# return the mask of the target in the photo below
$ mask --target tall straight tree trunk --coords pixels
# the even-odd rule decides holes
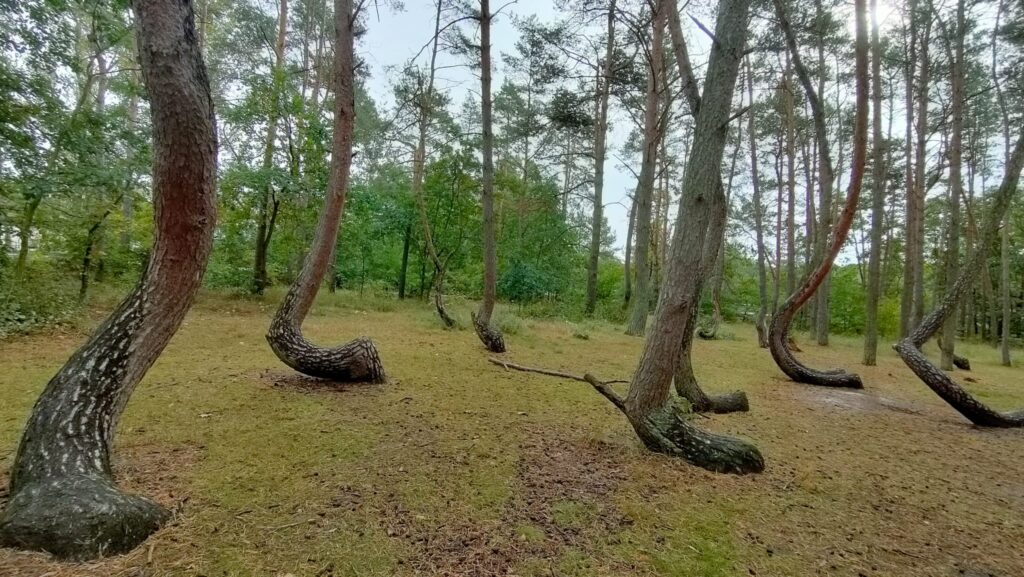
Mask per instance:
[[[786,291],[788,296],[794,292],[796,285],[795,216],[795,184],[796,176],[795,121],[794,99],[790,58],[787,52],[785,74],[784,78],[785,85],[783,97],[784,101],[785,123],[787,207],[786,214]]]
[[[944,34],[948,53],[951,58],[951,133],[948,153],[950,166],[949,210],[947,224],[946,250],[944,268],[945,281],[942,286],[950,287],[955,283],[959,273],[960,231],[960,206],[963,195],[962,158],[964,116],[965,82],[964,62],[965,0],[957,1],[955,32],[944,28],[949,34]],[[940,367],[944,370],[952,370],[954,365],[955,343],[957,328],[957,317],[952,313],[944,322],[939,343],[941,352]],[[949,50],[950,34],[955,47]]]
[[[110,453],[118,421],[134,389],[177,330],[199,288],[212,245],[216,216],[215,183],[217,145],[212,101],[205,68],[196,40],[192,3],[135,0],[136,26],[142,72],[149,95],[153,132],[154,245],[142,281],[48,383],[30,416],[10,474],[10,499],[0,521],[0,545],[46,551],[61,558],[82,560],[126,552],[138,545],[170,518],[170,512],[146,498],[121,492],[112,479]]]
[[[814,122],[818,156],[819,192],[818,257],[815,261],[815,266],[819,266],[825,257],[825,253],[830,234],[832,234],[834,185],[833,180],[835,176],[831,155],[824,115],[824,105],[819,101],[818,107],[811,103],[812,115]],[[819,345],[824,346],[828,345],[830,308],[829,297],[829,274],[822,280],[822,287],[814,293],[814,337]],[[818,86],[816,93],[820,99],[825,98],[825,31],[821,28],[817,32]],[[820,28],[826,24],[822,0],[815,0],[816,20]],[[806,88],[811,86],[809,78],[806,82],[801,79]],[[843,140],[839,138],[840,146]]]
[[[877,0],[871,0],[872,89],[872,208],[870,230],[871,244],[868,268],[863,365],[872,366],[876,365],[878,334],[878,312],[881,288],[881,263],[883,223],[885,210],[886,176],[887,170],[885,159],[886,147],[882,132],[882,102],[883,96],[881,72],[881,62],[883,55],[879,32],[877,9]]]
[[[900,315],[900,338],[906,338],[914,326],[913,315],[916,259],[914,257],[914,250],[917,245],[916,235],[917,231],[916,221],[919,211],[917,207],[914,178],[916,173],[913,167],[912,159],[914,148],[913,137],[915,109],[914,102],[914,78],[916,69],[917,45],[917,33],[916,0],[908,0],[909,37],[905,66],[905,220],[905,243]]]
[[[987,260],[989,250],[996,241],[1000,223],[1005,217],[1015,195],[1021,171],[1024,166],[1024,134],[1018,138],[1004,170],[1003,180],[993,199],[983,225],[980,241],[955,283],[947,287],[946,293],[939,304],[908,337],[897,344],[896,350],[907,365],[929,388],[975,425],[989,427],[1024,427],[1024,410],[1009,412],[997,412],[976,399],[956,383],[942,370],[932,364],[919,349],[943,326],[947,318],[953,315],[964,295],[969,291],[974,279]]]
[[[481,41],[480,53],[481,73],[482,167],[482,188],[481,192],[483,219],[482,227],[484,256],[483,297],[480,307],[473,320],[478,337],[489,351],[498,353],[505,352],[506,348],[503,336],[498,328],[491,323],[497,295],[497,257],[494,203],[494,175],[493,152],[494,141],[492,121],[491,66],[491,16],[489,0],[480,0],[480,13],[479,17]]]
[[[313,377],[339,382],[356,381],[384,382],[385,376],[376,348],[369,339],[359,338],[347,344],[329,349],[318,347],[303,337],[301,326],[313,303],[333,258],[339,226],[347,195],[351,163],[353,132],[355,118],[353,65],[354,61],[353,41],[356,17],[351,0],[334,0],[336,32],[334,70],[334,126],[330,170],[326,196],[310,249],[306,255],[301,269],[275,314],[266,337],[271,348],[282,362],[297,371]]]
[[[999,336],[1001,352],[1001,361],[1004,366],[1011,366],[1010,345],[1012,322],[1010,283],[1010,244],[1009,240],[1010,219],[1007,215],[1003,228],[1000,245],[1000,307],[1002,326]],[[997,102],[1001,115],[1005,154],[1004,165],[1008,167],[1011,163],[1010,150],[1010,121],[1005,97],[1003,93],[998,71],[998,35],[994,35],[992,41],[992,74],[993,84],[996,90]],[[997,323],[996,309],[993,294],[992,305],[992,328],[993,342],[995,342],[997,331]],[[999,30],[1001,17],[1004,9],[1004,0],[999,1],[994,29]],[[991,287],[991,279],[987,279],[991,292]],[[988,277],[988,270],[985,266],[985,276]]]
[[[752,110],[747,112],[749,142],[751,165],[751,177],[753,192],[753,202],[756,244],[759,305],[755,323],[758,336],[758,343],[761,348],[767,348],[768,344],[766,319],[768,305],[766,259],[764,241],[763,206],[758,167],[757,139],[754,109],[753,105],[754,101],[753,74],[748,57],[746,63],[747,88]]]
[[[914,261],[913,272],[913,304],[911,308],[911,318],[912,326],[919,326],[924,314],[924,220],[925,198],[927,190],[926,171],[928,148],[928,115],[930,74],[929,45],[931,33],[931,14],[920,16],[924,24],[919,43],[919,65],[920,69],[918,87],[916,94],[915,133],[916,139],[914,169],[915,235],[915,245],[907,249]]]
[[[403,246],[398,281],[398,298],[403,301],[406,296],[409,258],[412,230],[412,224],[411,219],[406,226],[403,238]]]
[[[680,204],[665,282],[659,294],[659,301],[639,365],[632,379],[626,399],[621,397],[607,385],[588,375],[588,381],[626,415],[638,436],[649,450],[682,458],[712,471],[742,473],[763,471],[764,459],[754,446],[744,441],[704,431],[692,424],[671,394],[673,374],[683,347],[684,335],[697,306],[703,282],[703,264],[713,208],[722,201],[721,167],[728,131],[728,121],[749,20],[749,0],[721,0],[713,43],[704,84],[704,96],[695,120],[694,140],[686,167]]]
[[[663,0],[656,0],[653,7],[651,43],[644,117],[644,148],[635,202],[636,206],[635,242],[635,287],[626,334],[641,337],[645,332],[651,297],[651,275],[650,248],[652,233],[652,207],[656,166],[660,136],[659,132],[663,86],[661,82],[663,63],[664,32],[667,14]]]
[[[853,159],[851,163],[851,176],[845,204],[832,233],[831,241],[821,261],[774,317],[770,326],[769,345],[774,359],[781,369],[796,382],[826,386],[859,388],[863,386],[859,376],[841,371],[822,372],[810,369],[798,361],[788,347],[787,337],[791,322],[801,306],[811,298],[828,276],[835,259],[843,245],[857,209],[867,152],[868,98],[869,83],[867,26],[866,21],[866,0],[855,0],[856,25],[855,58],[856,108],[853,136]],[[791,55],[794,67],[810,102],[821,149],[821,184],[831,189],[831,161],[829,157],[822,102],[799,55],[795,34],[789,22],[782,0],[774,0],[775,9]],[[822,328],[819,324],[819,339]]]
[[[631,262],[632,249],[633,243],[636,218],[636,211],[635,192],[634,194],[634,201],[630,203],[631,205],[625,245],[624,264],[624,297],[623,301],[624,307],[628,307],[631,301],[632,295],[632,278],[633,268]]]
[[[1011,223],[1008,215],[1003,224],[1001,236],[1000,265],[1001,274],[1000,279],[1000,292],[1002,325],[1001,330],[1001,362],[1003,366],[1011,367],[1010,344],[1012,320],[1011,311],[1010,278],[1010,239],[1009,232]]]
[[[585,313],[589,316],[594,314],[596,308],[598,271],[601,246],[603,221],[603,203],[604,165],[606,157],[606,144],[610,87],[615,44],[615,22],[616,0],[610,0],[608,7],[605,55],[599,69],[597,81],[597,116],[595,124],[594,145],[594,184],[591,241],[587,275]]]

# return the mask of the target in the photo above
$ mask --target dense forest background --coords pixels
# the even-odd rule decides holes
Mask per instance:
[[[645,305],[654,306],[693,126],[673,60],[654,53],[647,2],[618,1],[611,42],[607,42],[607,2],[578,0],[564,4],[556,21],[531,17],[530,2],[519,2],[499,13],[518,33],[514,48],[497,56],[494,106],[499,299],[517,305],[519,314],[579,319],[591,314],[620,324],[636,301],[637,255],[642,252],[651,282]],[[149,129],[128,4],[117,0],[5,0],[0,45],[0,333],[22,332],[71,320],[95,291],[128,286],[138,278],[152,238]],[[1009,132],[1023,109],[1018,71],[1021,6],[1008,0],[967,3],[963,21],[957,21],[953,7],[913,0],[880,8],[883,159],[869,166],[865,190],[881,189],[879,333],[894,338],[932,305],[946,282],[948,267],[964,260],[978,238],[979,220],[1009,152]],[[220,131],[219,223],[205,286],[248,295],[289,284],[300,268],[325,191],[330,157],[333,37],[331,6],[323,0],[204,0],[197,3],[199,40],[208,63]],[[424,49],[387,70],[393,94],[371,94],[369,65],[358,67],[356,142],[352,186],[334,258],[330,288],[405,298],[427,298],[442,270],[442,291],[475,299],[481,292],[479,102],[475,92],[435,81],[431,38],[440,30],[435,50],[475,75],[462,5],[444,1],[411,44]],[[700,322],[752,321],[761,302],[758,272],[764,271],[766,307],[774,311],[815,262],[839,211],[852,148],[852,13],[847,5],[827,0],[801,0],[787,5],[801,49],[825,108],[835,183],[830,198],[820,192],[819,146],[808,102],[767,5],[755,7],[754,32],[736,93],[743,121],[732,121],[723,170],[729,204],[726,243],[704,295]],[[996,342],[1007,318],[1010,342],[1024,337],[1024,215],[1018,198],[984,269],[956,317],[959,337]],[[864,194],[849,239],[827,284],[797,322],[820,340],[830,332],[858,334],[865,329],[872,231],[872,194]],[[657,115],[652,188],[638,222],[634,190],[604,192],[630,206],[628,223],[611,223],[594,206],[596,132],[602,132],[601,91],[609,93],[607,166],[642,175],[647,111],[654,102]],[[951,180],[952,67],[962,49],[965,99],[960,187]],[[709,40],[699,16],[711,8],[695,6],[682,28],[691,46],[707,48]],[[382,3],[372,17],[383,22],[401,5]],[[422,185],[413,187],[422,128]],[[588,270],[597,273],[593,301],[588,304]],[[655,60],[661,66],[653,84],[647,71]]]

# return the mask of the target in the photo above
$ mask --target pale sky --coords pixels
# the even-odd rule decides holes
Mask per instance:
[[[380,9],[379,16],[372,12],[367,21],[368,30],[357,49],[370,67],[372,76],[369,85],[371,96],[379,103],[390,107],[393,103],[392,92],[393,83],[387,67],[399,67],[419,52],[432,39],[435,11],[433,0],[406,0],[403,12]],[[613,119],[613,128],[609,139],[605,175],[604,197],[606,218],[616,237],[616,252],[623,253],[628,223],[629,197],[637,182],[629,171],[618,167],[615,155],[628,135],[630,122],[625,119]],[[535,13],[541,22],[552,22],[560,18],[554,0],[520,0],[504,9],[492,26],[493,92],[497,91],[504,79],[504,64],[501,53],[513,53],[518,34],[510,16],[525,17]],[[438,57],[438,85],[450,92],[453,103],[451,111],[456,114],[469,91],[479,97],[479,75],[464,65],[464,59],[443,54]],[[491,2],[493,10],[502,6],[503,2]],[[420,60],[429,56],[425,51]]]

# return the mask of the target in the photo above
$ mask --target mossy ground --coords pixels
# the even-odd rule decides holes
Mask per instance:
[[[802,357],[815,367],[842,366],[860,373],[867,384],[864,392],[831,391],[796,385],[783,378],[748,326],[727,327],[732,339],[695,343],[696,374],[710,393],[744,389],[750,396],[751,412],[700,419],[701,425],[756,441],[768,461],[765,474],[740,477],[713,474],[643,450],[623,416],[585,384],[492,366],[472,330],[443,330],[426,302],[324,294],[305,327],[309,337],[329,345],[367,334],[377,343],[391,381],[387,386],[353,385],[335,390],[294,377],[276,360],[263,339],[273,304],[206,294],[133,396],[121,425],[116,451],[120,483],[175,508],[175,521],[130,555],[84,564],[57,564],[43,555],[0,550],[0,575],[347,576],[472,575],[847,576],[1024,575],[1024,431],[973,428],[915,379],[890,349],[882,348],[877,368],[860,367],[860,339],[835,338],[828,349],[801,341]],[[510,361],[617,380],[632,374],[642,342],[611,325],[521,320],[509,314],[505,323]],[[84,337],[73,333],[24,337],[0,345],[0,473],[9,469],[25,418],[42,386]],[[968,389],[999,408],[1024,407],[1024,370],[998,366],[998,352],[982,344],[960,346],[973,363]],[[468,328],[470,304],[452,299],[451,308]]]

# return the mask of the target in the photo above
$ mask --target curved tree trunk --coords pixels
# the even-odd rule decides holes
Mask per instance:
[[[441,23],[442,2],[437,3],[435,17],[435,27],[432,45],[427,86],[421,86],[416,105],[419,113],[418,140],[413,159],[412,192],[419,212],[427,252],[435,268],[433,288],[435,308],[446,328],[452,328],[457,324],[446,310],[443,295],[443,285],[446,274],[445,266],[439,257],[433,238],[423,187],[426,163],[426,147],[427,135],[432,116],[432,106],[436,65],[436,61]]]
[[[506,352],[506,347],[502,333],[491,321],[497,297],[497,256],[494,205],[494,178],[492,105],[491,82],[492,78],[490,33],[492,17],[489,0],[480,0],[480,13],[479,17],[481,40],[480,62],[481,66],[482,175],[482,188],[481,192],[483,221],[482,225],[484,256],[483,298],[478,312],[473,315],[473,323],[477,334],[487,350],[497,353]]]
[[[691,319],[697,306],[703,282],[702,264],[713,211],[722,196],[720,171],[728,130],[728,120],[749,22],[749,0],[720,0],[715,35],[718,41],[713,44],[705,82],[704,98],[696,116],[693,145],[686,166],[681,202],[659,301],[637,370],[634,375],[626,398],[619,397],[610,387],[588,375],[588,381],[625,414],[640,439],[649,450],[679,457],[712,471],[742,474],[763,471],[764,460],[757,448],[745,441],[701,430],[689,421],[692,417],[671,393],[673,375],[678,365],[687,331],[692,331]],[[675,3],[659,0],[658,10],[668,10]]]
[[[1004,177],[984,222],[981,237],[969,262],[963,269],[955,283],[950,287],[939,306],[927,316],[908,338],[902,340],[894,347],[902,359],[923,382],[945,401],[976,425],[990,427],[1024,427],[1024,410],[1013,412],[998,412],[981,403],[956,383],[943,371],[930,362],[920,349],[942,326],[945,321],[953,314],[962,298],[970,289],[978,273],[985,264],[989,250],[996,242],[1000,224],[1008,210],[1014,196],[1024,161],[1024,134],[1018,139],[1005,170]]]
[[[692,346],[699,306],[694,306],[683,330],[683,345],[674,376],[674,382],[676,393],[689,401],[694,411],[724,413],[750,410],[745,393],[738,391],[721,395],[708,395],[700,386],[693,371],[692,360]],[[705,279],[713,269],[716,275],[713,290],[717,291],[720,287],[723,250],[728,213],[729,196],[724,190],[731,190],[742,131],[737,132],[737,147],[732,159],[728,187],[723,187],[720,174],[715,178],[712,185],[715,189],[709,211],[711,219],[708,225],[704,251],[701,261],[700,275]],[[692,115],[696,118],[700,111],[701,97],[689,57],[679,18],[678,6],[675,0],[670,0],[665,5],[674,58],[681,77],[683,94],[686,99]]]
[[[635,288],[625,334],[636,336],[644,335],[651,302],[651,274],[650,249],[652,233],[652,209],[658,150],[660,140],[662,91],[663,43],[667,9],[660,0],[655,4],[653,16],[650,55],[648,69],[644,119],[644,145],[641,168],[634,203],[636,207],[635,216],[635,252],[633,256],[635,263]]]
[[[339,382],[364,381],[383,383],[386,377],[377,351],[370,339],[360,338],[341,346],[328,349],[318,347],[304,338],[301,325],[311,307],[332,260],[340,221],[346,199],[352,154],[352,143],[355,114],[354,100],[353,43],[355,16],[351,0],[335,0],[335,26],[337,34],[334,65],[335,89],[335,123],[332,146],[332,157],[327,194],[310,250],[305,257],[302,269],[279,306],[266,336],[271,348],[282,362],[296,370],[307,375]]]
[[[111,476],[110,451],[118,421],[132,392],[178,328],[200,286],[212,244],[215,219],[216,132],[206,71],[196,41],[192,3],[137,0],[135,6],[140,60],[151,103],[154,157],[153,173],[155,240],[146,272],[136,288],[47,384],[29,419],[10,476],[10,501],[0,520],[0,545],[47,551],[61,558],[86,559],[130,551],[168,520],[171,513],[148,499],[119,491]]]
[[[828,275],[836,257],[842,247],[856,211],[866,162],[868,111],[868,45],[865,18],[865,0],[856,0],[857,18],[856,57],[856,108],[853,159],[851,166],[851,178],[844,208],[832,232],[831,242],[821,261],[801,285],[786,301],[773,318],[769,331],[769,348],[778,366],[792,379],[797,382],[824,386],[858,388],[863,386],[859,376],[838,370],[826,372],[813,370],[798,362],[788,345],[788,333],[792,320],[801,307],[811,298]],[[822,151],[822,186],[831,181],[831,163],[828,156],[822,105],[810,81],[810,77],[799,56],[796,39],[788,20],[781,0],[774,0],[776,10],[797,72],[811,105]]]

